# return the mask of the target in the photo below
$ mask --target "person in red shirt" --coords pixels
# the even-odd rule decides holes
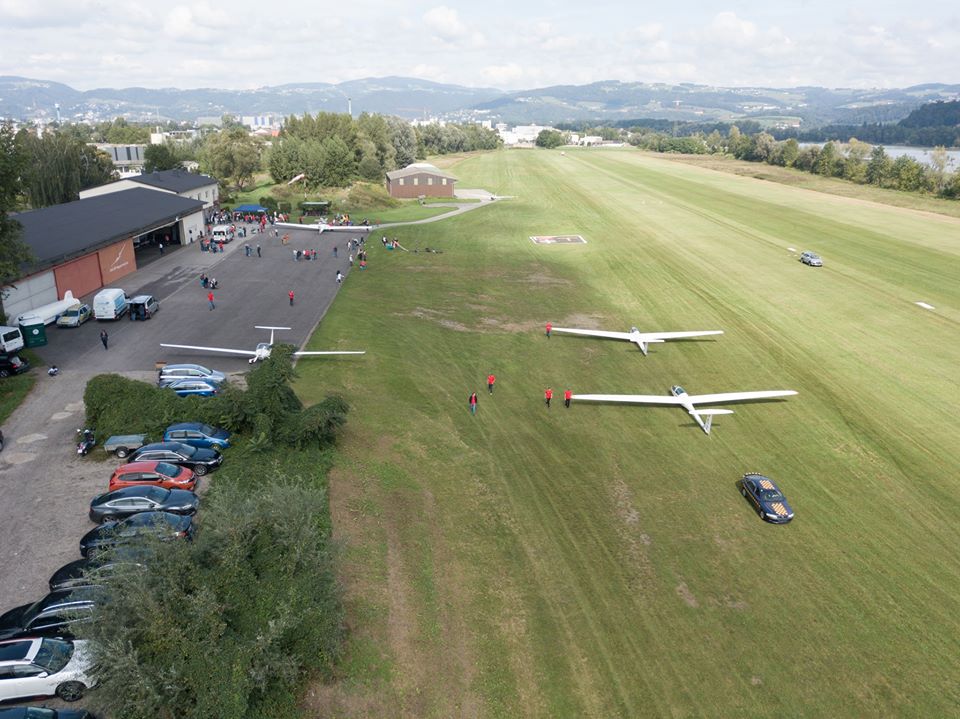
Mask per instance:
[[[549,339],[551,335],[552,325],[549,321],[548,323],[547,321],[545,331],[546,329],[546,337]]]
[[[550,408],[551,402],[553,395],[552,388],[547,388],[544,393],[545,403],[548,409]]]
[[[290,306],[294,306],[294,297],[295,295],[293,289],[288,292]]]
[[[469,405],[471,414],[474,415],[476,414],[477,405],[478,401],[477,394],[478,393],[474,392],[470,395],[469,400]]]
[[[211,311],[215,309],[214,298],[214,292],[210,291],[207,298],[209,303],[209,307]]]
[[[564,406],[569,409],[572,397],[572,391],[568,389],[564,391]]]
[[[491,373],[487,378],[487,383],[489,394],[493,395],[493,390],[494,384],[496,380],[495,375]]]

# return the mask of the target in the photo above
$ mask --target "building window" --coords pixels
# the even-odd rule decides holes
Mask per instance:
[[[441,184],[445,186],[447,183],[447,178],[441,178]]]
[[[429,177],[428,175],[427,180],[427,184],[431,186],[433,185],[433,177]]]
[[[419,177],[415,176],[413,178],[413,183],[411,183],[415,186],[419,184]]]
[[[397,184],[402,186],[403,184],[404,186],[404,178],[398,178],[397,180]]]

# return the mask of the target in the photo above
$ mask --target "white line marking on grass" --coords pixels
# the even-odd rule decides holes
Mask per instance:
[[[920,301],[916,301],[915,304],[925,309],[930,310],[935,310],[935,307],[925,302]]]
[[[791,252],[797,252],[797,250],[796,249],[792,247],[788,247],[787,250]]]

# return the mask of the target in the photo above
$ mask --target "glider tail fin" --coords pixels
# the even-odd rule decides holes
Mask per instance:
[[[705,434],[709,435],[711,429],[713,417],[717,415],[733,414],[734,410],[720,409],[695,409],[688,411],[701,427]]]
[[[648,355],[648,345],[652,343],[662,343],[665,341],[661,339],[643,338],[638,338],[633,340],[637,345],[645,357]]]

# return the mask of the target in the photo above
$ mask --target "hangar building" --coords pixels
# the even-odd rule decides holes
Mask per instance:
[[[80,199],[85,199],[105,194],[144,187],[204,202],[204,208],[209,209],[219,202],[219,188],[217,180],[210,176],[177,169],[129,176],[117,181],[79,192]]]
[[[457,180],[453,175],[443,172],[429,163],[414,163],[403,169],[386,173],[386,188],[391,196],[397,198],[416,198],[421,196],[436,197],[454,197],[454,184]]]
[[[185,236],[199,236],[203,228],[203,201],[185,198],[166,192],[139,187],[18,214],[12,217],[22,225],[22,238],[34,254],[35,262],[24,268],[24,276],[13,285],[2,289],[7,317],[15,317],[37,307],[62,299],[68,289],[78,298],[107,285],[112,285],[137,269],[137,249],[142,242],[168,238],[170,242],[186,242]]]

